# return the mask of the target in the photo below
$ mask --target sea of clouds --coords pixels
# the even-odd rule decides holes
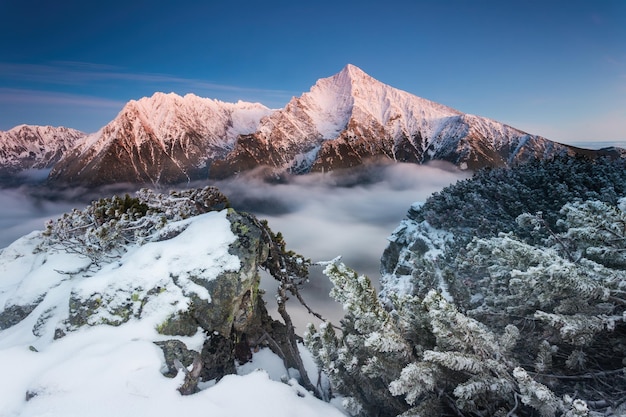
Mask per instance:
[[[432,165],[392,164],[371,166],[351,171],[288,177],[271,181],[252,174],[213,183],[225,194],[236,209],[251,212],[268,222],[273,231],[283,233],[288,247],[315,262],[331,260],[341,255],[344,264],[371,278],[376,285],[379,277],[380,258],[387,244],[387,239],[405,216],[412,203],[424,201],[430,195],[459,180],[469,177],[472,173],[460,171],[451,165],[440,163]],[[57,218],[74,208],[82,208],[94,199],[133,191],[122,185],[96,190],[71,189],[58,192],[39,187],[25,187],[0,190],[0,248],[5,247],[18,238],[34,230],[43,230],[47,220]],[[311,269],[310,281],[302,290],[309,304],[334,321],[341,315],[341,307],[328,298],[331,285],[318,265]],[[306,322],[315,320],[293,304],[294,318],[300,330]],[[275,283],[270,277],[265,277],[262,287],[269,293],[265,298],[271,311],[273,298],[269,294],[275,292]]]

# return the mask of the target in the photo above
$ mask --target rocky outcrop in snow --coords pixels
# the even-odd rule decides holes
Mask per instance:
[[[25,342],[35,350],[43,350],[78,331],[101,326],[142,326],[144,332],[140,337],[154,341],[164,352],[163,373],[168,376],[175,376],[181,366],[189,366],[197,359],[202,365],[198,375],[203,382],[218,379],[235,371],[235,360],[244,363],[252,357],[251,346],[262,346],[270,340],[275,344],[285,343],[283,326],[269,318],[259,291],[259,269],[268,258],[270,249],[266,236],[267,232],[253,216],[225,208],[226,199],[214,188],[176,192],[166,196],[143,190],[134,197],[102,199],[83,210],[76,210],[49,224],[45,231],[30,233],[0,252],[0,331],[10,334],[26,329],[29,335]]]
[[[296,415],[341,416],[342,412],[314,397],[285,366],[291,366],[267,348],[270,341],[277,352],[283,325],[269,318],[260,295],[257,269],[270,252],[266,238],[269,233],[254,217],[225,208],[225,199],[211,187],[163,195],[144,191],[136,196],[103,199],[82,210],[76,210],[53,222],[45,231],[35,231],[0,251],[0,366],[3,371],[0,380],[0,414],[4,416],[70,416],[87,415],[97,417],[140,415],[153,416],[192,415],[200,410],[217,417],[256,415],[286,417]],[[310,375],[317,375],[317,369],[310,367]]]

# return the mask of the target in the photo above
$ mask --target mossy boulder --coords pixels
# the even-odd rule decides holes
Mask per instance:
[[[206,289],[210,295],[210,300],[203,299],[196,293],[189,294],[190,304],[186,311],[172,315],[157,328],[159,332],[166,335],[188,335],[199,327],[208,332],[216,332],[225,337],[230,337],[231,331],[245,332],[253,319],[257,299],[259,295],[259,289],[260,277],[258,273],[259,266],[268,256],[268,247],[261,239],[263,231],[257,225],[253,217],[241,214],[229,209],[227,216],[236,239],[229,247],[229,253],[237,257],[240,261],[240,268],[236,270],[226,270],[214,279],[205,280],[192,276],[188,278],[194,283]],[[172,278],[177,282],[176,276]]]

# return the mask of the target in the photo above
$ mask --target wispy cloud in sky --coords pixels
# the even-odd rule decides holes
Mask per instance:
[[[150,96],[156,92],[173,92],[181,95],[193,93],[199,96],[230,102],[235,102],[239,100],[260,102],[270,107],[283,107],[293,95],[301,94],[282,90],[253,88],[167,74],[144,72],[134,72],[124,67],[86,62],[64,61],[53,61],[39,64],[0,62],[0,130],[7,130],[19,124],[43,124],[67,126],[88,132],[96,131],[110,121],[129,100]]]
[[[78,86],[93,83],[113,81],[120,81],[151,84],[174,85],[192,90],[203,90],[224,91],[253,94],[263,94],[279,96],[292,95],[296,93],[284,90],[264,89],[214,83],[198,79],[173,76],[167,74],[132,72],[120,67],[93,63],[65,61],[59,61],[44,64],[4,63],[0,61],[0,78],[14,83],[19,81],[24,82],[53,85],[73,85]]]
[[[83,106],[95,108],[121,109],[125,103],[122,101],[107,99],[98,97],[88,96],[50,91],[9,88],[0,88],[0,103],[5,104],[23,104],[36,105],[47,104],[69,106]]]

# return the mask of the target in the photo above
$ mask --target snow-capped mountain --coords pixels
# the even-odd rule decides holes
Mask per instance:
[[[0,176],[9,177],[26,170],[42,170],[49,169],[60,159],[63,154],[74,146],[85,134],[79,131],[63,127],[19,125],[8,131],[0,132]]]
[[[264,164],[296,172],[325,171],[359,165],[369,158],[380,157],[403,162],[422,163],[432,160],[445,160],[465,168],[508,165],[512,162],[535,157],[545,157],[560,152],[567,152],[567,147],[486,118],[464,114],[456,110],[389,86],[374,79],[355,66],[347,65],[342,71],[331,77],[319,80],[309,91],[298,98],[293,98],[285,108],[262,120],[258,132],[251,136],[240,138],[233,152],[223,161],[216,162],[211,172],[219,176],[228,174],[237,168]]]
[[[321,79],[306,93],[293,99],[282,109],[274,111],[258,103],[227,103],[195,96],[157,93],[151,97],[129,102],[114,120],[97,132],[84,138],[55,165],[50,175],[52,181],[58,183],[96,185],[120,182],[143,183],[178,183],[211,178],[223,178],[262,166],[268,166],[276,172],[321,172],[361,165],[373,159],[422,164],[434,160],[448,161],[464,169],[476,169],[488,166],[503,166],[534,158],[546,158],[560,153],[596,155],[596,151],[582,150],[550,141],[487,118],[467,114],[389,86],[374,79],[355,66],[349,64],[336,75]]]
[[[51,179],[72,183],[83,183],[95,185],[119,182],[146,183],[177,183],[207,177],[207,163],[215,159],[223,158],[233,147],[238,135],[255,132],[261,118],[271,113],[270,109],[260,104],[243,102],[229,103],[198,97],[192,94],[182,97],[175,94],[156,93],[151,97],[128,102],[115,119],[97,132],[89,136],[63,158],[51,171]]]

